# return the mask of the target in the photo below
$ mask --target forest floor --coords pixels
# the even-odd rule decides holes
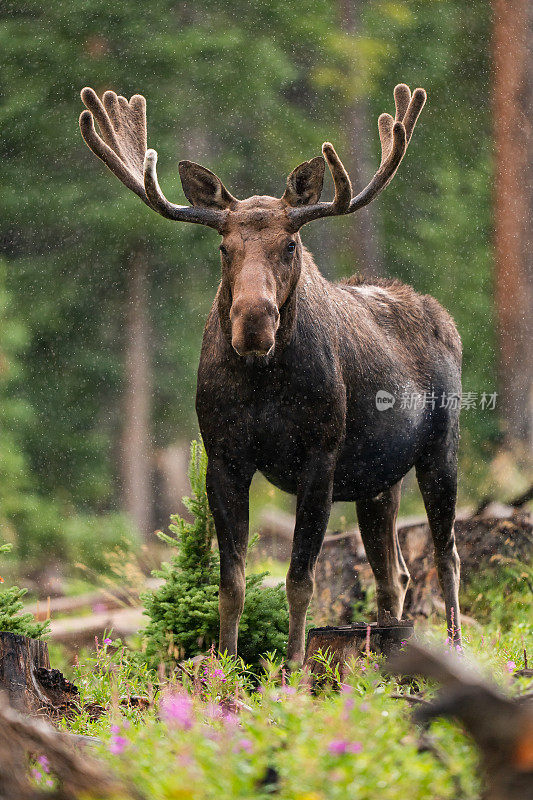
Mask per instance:
[[[101,790],[96,797],[131,797],[162,800],[189,800],[275,797],[290,800],[334,800],[353,796],[361,800],[473,800],[481,796],[477,751],[459,724],[437,718],[427,731],[433,745],[421,744],[421,732],[411,718],[411,705],[397,696],[415,693],[430,699],[437,687],[424,681],[408,684],[388,675],[381,658],[369,653],[349,664],[342,678],[326,665],[326,678],[317,689],[304,671],[285,672],[280,662],[267,656],[261,669],[252,672],[236,659],[218,658],[212,653],[178,667],[174,672],[151,672],[143,663],[142,654],[117,639],[106,639],[95,649],[82,652],[68,675],[80,689],[77,709],[56,723],[62,730],[95,738],[85,755],[110,781],[110,795]],[[533,633],[531,625],[531,566],[517,561],[482,571],[470,584],[462,599],[467,612],[477,611],[476,625],[467,629],[461,659],[510,696],[526,691],[532,679],[519,676],[528,653],[533,661]],[[40,787],[55,786],[48,757],[36,756],[32,780]],[[434,619],[418,630],[421,639],[432,646],[444,646],[442,619]]]

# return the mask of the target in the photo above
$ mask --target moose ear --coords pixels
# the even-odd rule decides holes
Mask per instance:
[[[322,193],[325,165],[324,157],[320,156],[304,162],[294,169],[287,179],[287,186],[282,199],[289,205],[294,207],[314,204],[318,202]]]
[[[236,202],[236,198],[231,195],[216,175],[207,168],[190,161],[180,161],[179,166],[179,173],[184,193],[186,197],[193,206],[221,209],[225,209]]]

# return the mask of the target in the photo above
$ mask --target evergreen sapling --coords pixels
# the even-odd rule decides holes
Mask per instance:
[[[152,574],[164,581],[155,591],[143,595],[145,613],[150,619],[144,632],[147,657],[154,665],[162,661],[169,663],[192,657],[209,649],[212,644],[217,644],[219,621],[218,606],[219,560],[218,550],[213,548],[215,529],[207,498],[206,487],[207,456],[202,443],[194,441],[191,446],[189,473],[191,496],[182,500],[193,518],[190,522],[177,515],[173,516],[169,534],[159,532],[158,537],[174,550],[173,558]],[[272,588],[261,586],[267,572],[246,577],[246,599],[240,625],[239,654],[247,665],[257,665],[262,654],[277,651],[281,655],[285,649],[288,632],[288,612],[283,585]]]

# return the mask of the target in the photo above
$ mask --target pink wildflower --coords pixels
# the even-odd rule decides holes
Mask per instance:
[[[509,673],[513,673],[516,668],[516,664],[514,661],[510,660],[507,663],[507,670]]]
[[[345,699],[344,704],[343,719],[348,719],[351,712],[355,705],[355,700],[351,695]]]
[[[362,743],[357,741],[353,742],[350,742],[346,740],[337,739],[330,741],[328,748],[329,752],[335,755],[341,755],[347,753],[358,753],[362,751]]]
[[[111,741],[109,747],[109,751],[114,755],[120,755],[128,744],[128,740],[124,737],[116,734],[112,734]]]
[[[285,695],[292,695],[296,694],[296,690],[295,687],[288,685],[282,685],[281,690],[281,692]]]
[[[40,755],[37,760],[43,770],[44,773],[49,773],[50,771],[50,765],[49,760],[46,755]]]
[[[32,777],[36,780],[41,780],[43,776],[42,775],[40,771],[35,768],[34,767],[31,771]]]
[[[241,738],[236,744],[234,750],[236,752],[240,751],[244,751],[250,755],[253,751],[253,744],[251,740],[246,738]]]
[[[106,645],[110,645],[112,644],[112,640],[109,638],[104,638],[103,640],[103,644]]]
[[[222,713],[222,719],[224,723],[227,727],[233,727],[239,725],[239,721],[238,716],[234,713],[223,708]]]
[[[186,694],[176,694],[169,694],[162,698],[159,708],[161,716],[167,723],[186,730],[190,729],[193,724],[193,705],[190,696]]]

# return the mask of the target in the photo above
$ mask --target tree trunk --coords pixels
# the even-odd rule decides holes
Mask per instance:
[[[125,379],[124,416],[122,438],[122,464],[124,508],[135,526],[143,537],[148,537],[152,529],[152,453],[150,423],[151,419],[151,378],[149,344],[148,283],[146,259],[142,251],[137,251],[131,258],[125,318]]]
[[[41,640],[31,639],[21,635],[0,631],[0,690],[6,694],[10,705],[21,713],[34,714],[56,712],[67,707],[69,703],[78,698],[78,688],[66,680],[58,670],[50,669],[50,664],[47,644]]]
[[[371,653],[381,654],[388,658],[398,653],[405,641],[414,635],[414,624],[409,621],[398,621],[391,618],[391,624],[380,626],[375,623],[368,624],[360,623],[346,626],[334,627],[311,628],[308,632],[304,665],[316,675],[320,675],[323,671],[323,667],[320,662],[315,660],[316,653],[320,651],[324,654],[329,650],[332,666],[338,666],[341,678],[346,669],[346,662],[353,658],[357,659],[366,653]]]
[[[532,344],[533,324],[533,244],[531,240],[533,205],[533,143],[531,113],[533,98],[533,58],[530,46],[533,35],[533,9],[528,0],[493,0],[494,27],[493,44],[494,66],[495,190],[495,289],[498,320],[500,404],[507,444],[519,442],[531,452],[533,445],[533,354]]]
[[[358,192],[368,183],[376,169],[371,156],[371,145],[372,127],[369,123],[368,105],[365,99],[354,99],[347,107],[344,116],[344,124],[348,149],[347,157],[343,159],[352,182],[354,193]],[[379,222],[376,205],[370,204],[350,216],[349,240],[352,257],[357,269],[370,279],[383,275],[384,268],[379,236]],[[361,27],[361,16],[364,5],[363,0],[340,0],[339,5],[340,25],[345,32],[352,35],[358,33]]]

